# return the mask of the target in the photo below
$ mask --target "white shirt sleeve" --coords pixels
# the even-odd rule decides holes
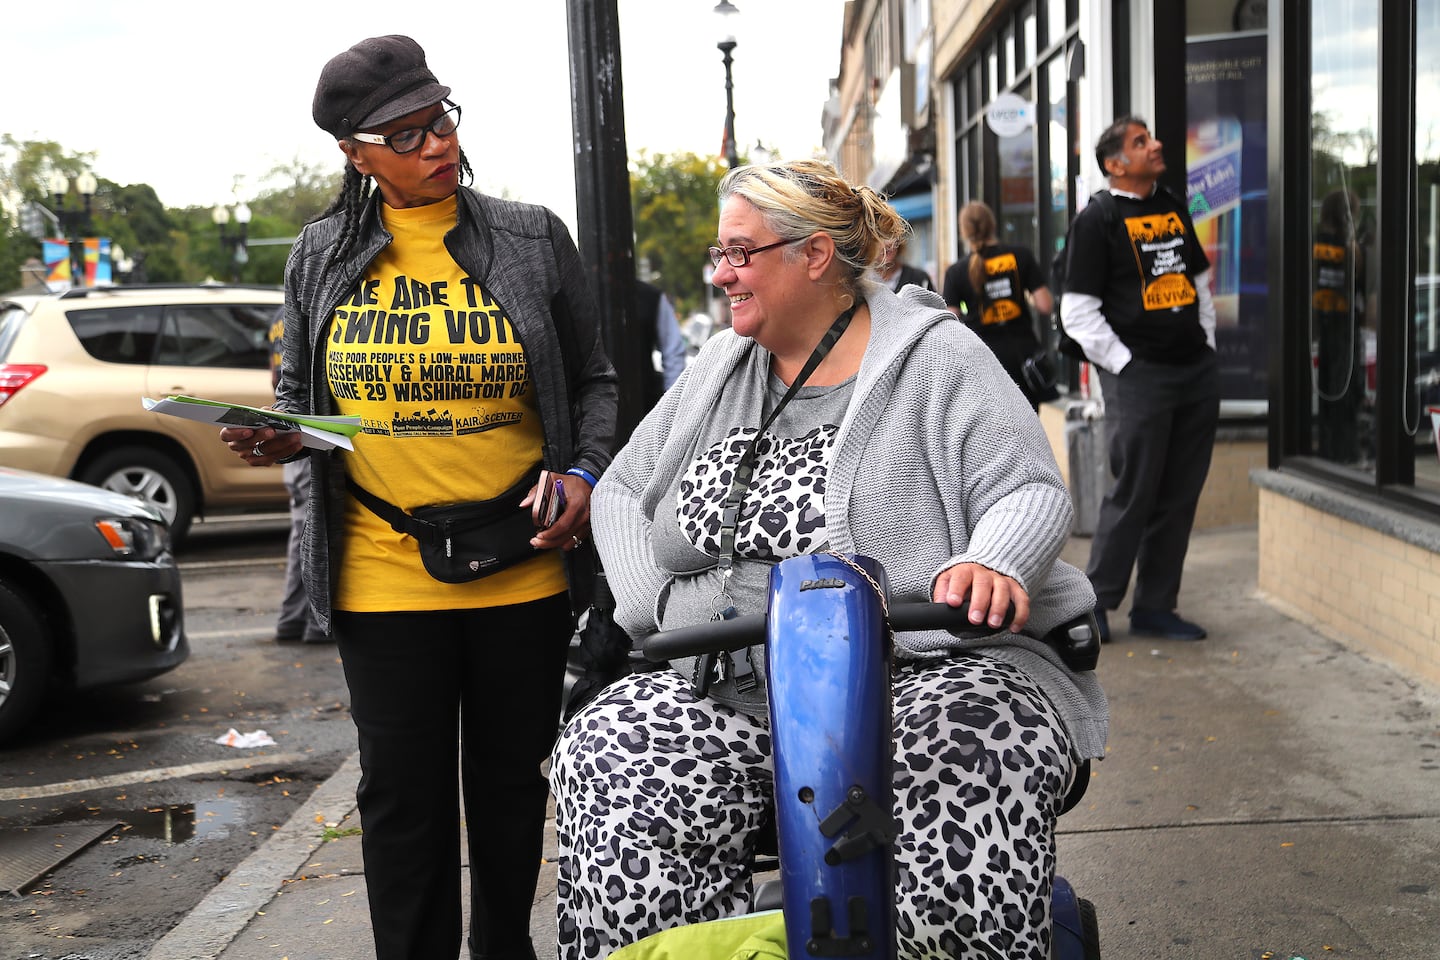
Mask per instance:
[[[1211,283],[1213,270],[1208,269],[1196,277],[1194,282],[1197,293],[1197,304],[1199,321],[1205,333],[1206,340],[1212,351],[1216,349],[1216,313],[1211,288]]]
[[[1066,291],[1061,298],[1061,319],[1065,332],[1082,347],[1089,361],[1116,375],[1130,362],[1132,355],[1107,322],[1101,310],[1102,302],[1099,297]]]

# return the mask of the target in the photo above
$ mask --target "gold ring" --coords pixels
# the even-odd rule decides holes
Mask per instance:
[[[258,458],[266,456],[261,447],[261,441],[257,441],[251,452],[253,456]]]

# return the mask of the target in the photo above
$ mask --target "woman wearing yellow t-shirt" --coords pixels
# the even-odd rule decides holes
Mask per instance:
[[[345,669],[364,773],[357,792],[377,958],[452,957],[460,951],[461,914],[456,756],[459,752],[471,877],[470,954],[479,958],[532,958],[528,919],[540,864],[547,786],[539,771],[555,736],[573,615],[586,604],[585,565],[575,551],[588,537],[590,489],[609,462],[617,395],[614,370],[601,349],[595,306],[575,246],[563,224],[546,208],[493,199],[460,186],[472,171],[456,136],[462,110],[428,68],[422,48],[407,36],[364,39],[325,64],[314,96],[313,117],[346,155],[344,186],[332,209],[304,228],[287,262],[284,354],[276,408],[296,413],[357,415],[363,424],[352,451],[303,451],[297,434],[227,427],[220,438],[259,467],[306,453],[313,465],[303,570],[317,621],[336,637]],[[557,476],[568,504],[550,528],[527,528],[505,544],[523,555],[501,570],[457,583],[432,577],[410,523],[428,506],[498,500],[517,488],[522,501],[505,506],[508,519],[529,505],[542,467]],[[435,540],[430,549],[449,554],[450,542]]]

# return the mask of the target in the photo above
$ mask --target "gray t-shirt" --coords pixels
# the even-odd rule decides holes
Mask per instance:
[[[783,558],[819,552],[828,546],[824,501],[826,477],[836,435],[852,396],[854,377],[835,385],[801,387],[759,441],[755,471],[742,502],[736,529],[733,566],[728,596],[739,615],[764,611],[770,569]],[[670,508],[658,510],[651,538],[656,562],[673,577],[657,618],[665,630],[705,621],[727,603],[718,600],[721,578],[717,568],[721,534],[721,511],[732,482],[734,469],[764,417],[782,398],[787,388],[777,377],[767,376],[763,407],[755,402],[743,418],[744,425],[715,424],[699,442],[688,465],[663,501]],[[755,673],[756,687],[744,693],[737,691],[732,675],[713,683],[709,692],[714,699],[756,716],[765,713],[764,649],[760,645],[731,655],[732,660],[748,660]],[[694,678],[695,659],[684,659],[672,664],[682,675]],[[733,382],[726,389],[746,387]]]

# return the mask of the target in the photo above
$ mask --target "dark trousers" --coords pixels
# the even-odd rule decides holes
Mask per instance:
[[[1101,608],[1118,608],[1127,590],[1132,570],[1136,576],[1133,608],[1167,612],[1176,609],[1183,567],[1198,499],[1209,469],[1218,422],[1220,388],[1218,362],[1213,352],[1207,350],[1202,358],[1189,365],[1158,364],[1133,358],[1118,377],[1100,369],[1111,472],[1117,478],[1113,490],[1103,499],[1087,571]]]
[[[309,457],[302,458],[282,465],[284,482],[288,492],[291,523],[287,545],[287,560],[283,595],[276,626],[276,636],[308,642],[324,642],[327,638],[316,622],[305,590],[301,573],[301,560],[311,466]]]
[[[351,697],[351,712],[358,731],[362,775],[357,792],[365,869],[377,960],[452,960],[459,955],[461,934],[460,818],[456,766],[459,752],[471,873],[470,949],[472,958],[534,958],[528,930],[541,859],[548,785],[540,770],[557,736],[566,654],[573,628],[566,594],[530,603],[452,612],[335,613],[335,632]]]

